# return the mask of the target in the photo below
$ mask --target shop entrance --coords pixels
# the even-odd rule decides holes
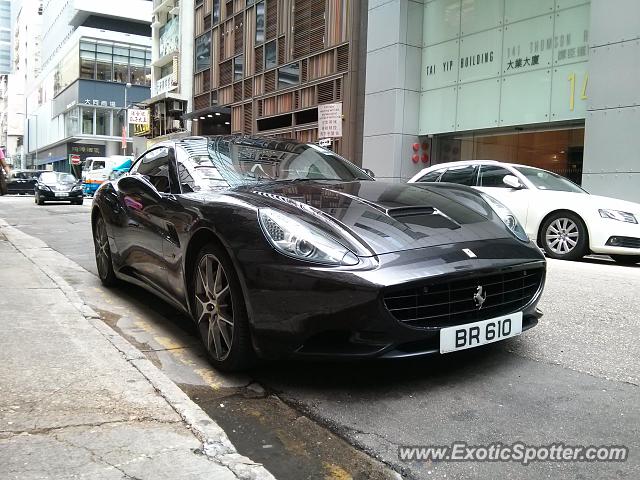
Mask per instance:
[[[436,153],[435,163],[440,163],[463,160],[495,160],[532,166],[552,171],[568,178],[580,186],[582,178],[584,140],[584,126],[572,128],[538,131],[514,131],[498,133],[476,133],[465,135],[445,135],[436,137],[435,147]]]

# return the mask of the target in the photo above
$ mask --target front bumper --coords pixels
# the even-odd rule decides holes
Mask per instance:
[[[453,316],[444,322],[420,326],[410,325],[395,318],[385,306],[384,297],[390,290],[411,287],[426,282],[437,283],[526,269],[541,269],[541,278],[539,286],[528,303],[506,313],[523,311],[523,331],[536,325],[542,314],[536,307],[543,288],[546,265],[541,253],[534,247],[506,239],[493,242],[473,242],[466,244],[418,249],[404,252],[380,255],[375,263],[355,268],[326,268],[283,262],[280,256],[277,263],[257,264],[246,261],[239,262],[248,266],[242,273],[245,280],[245,296],[253,333],[255,347],[261,356],[271,358],[291,355],[318,358],[339,358],[402,357],[438,353],[440,329],[447,326],[471,323],[481,319],[470,320]],[[472,259],[462,252],[462,248],[470,248],[478,257]]]
[[[83,198],[83,190],[68,191],[66,196],[62,197],[60,196],[56,196],[54,191],[38,188],[37,191],[40,197],[47,201],[61,201],[59,202],[68,201],[77,201]]]
[[[640,224],[627,223],[608,219],[596,218],[589,231],[590,241],[590,250],[594,253],[601,254],[640,255]],[[611,241],[615,238],[620,241]]]

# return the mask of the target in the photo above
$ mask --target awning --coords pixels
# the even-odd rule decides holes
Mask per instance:
[[[187,101],[187,98],[183,95],[178,93],[170,92],[165,92],[150,98],[138,103],[145,105],[152,105],[159,102],[166,100],[172,100]]]
[[[230,120],[231,109],[228,107],[223,107],[216,105],[184,114],[182,117],[183,120],[191,120],[195,118],[203,117],[207,118],[207,115],[212,115],[219,114],[218,117],[225,120]]]

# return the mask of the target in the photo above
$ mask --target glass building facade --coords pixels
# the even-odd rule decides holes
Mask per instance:
[[[143,86],[151,86],[151,49],[137,45],[82,38],[77,46],[72,49],[57,66],[54,73],[54,95],[57,95],[78,79],[96,80]]]

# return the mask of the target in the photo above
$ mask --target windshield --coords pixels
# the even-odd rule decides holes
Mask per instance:
[[[94,161],[91,166],[91,170],[96,170],[105,168],[105,162],[103,161]]]
[[[557,174],[548,171],[530,167],[514,167],[523,175],[537,188],[541,190],[545,190],[560,191],[576,193],[588,193],[577,185],[569,180]]]
[[[189,155],[189,162],[180,173],[181,177],[189,176],[189,183],[193,182],[192,190],[196,190],[226,186],[238,187],[268,182],[305,181],[338,181],[345,182],[357,180],[373,180],[365,172],[353,164],[332,152],[313,144],[300,144],[289,142],[265,141],[263,146],[254,143],[246,144],[223,138],[209,140],[206,145],[204,140],[197,145],[184,145]]]
[[[41,182],[47,184],[47,185],[59,183],[75,183],[76,181],[75,177],[71,174],[58,172],[46,172],[41,174],[40,179]]]

